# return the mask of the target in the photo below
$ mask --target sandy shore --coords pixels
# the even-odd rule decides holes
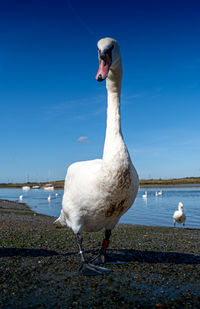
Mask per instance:
[[[93,277],[83,277],[78,275],[79,259],[73,233],[68,229],[54,229],[52,223],[55,218],[36,214],[25,204],[6,201],[0,201],[0,308],[105,308],[200,308],[200,230],[191,229],[140,226],[128,225],[118,225],[112,235],[109,253],[118,264],[111,264],[105,266],[111,270],[110,275]],[[94,254],[94,249],[99,248],[103,237],[103,232],[90,234],[84,233],[84,246],[89,260]]]

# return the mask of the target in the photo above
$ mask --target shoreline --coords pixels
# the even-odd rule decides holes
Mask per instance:
[[[141,189],[144,188],[190,188],[194,187],[197,188],[199,187],[200,189],[200,183],[190,183],[186,184],[182,183],[184,184],[140,184],[139,188]],[[0,189],[22,189],[22,186],[1,186],[0,184]],[[61,187],[55,187],[55,190],[62,190],[65,188],[60,186]],[[42,188],[38,189],[41,190]]]
[[[140,189],[143,188],[190,188],[194,187],[196,188],[200,187],[200,183],[195,183],[197,184],[168,184],[164,185],[160,184],[156,185],[155,184],[151,185],[151,184],[144,185],[140,185]]]
[[[200,177],[185,177],[181,178],[172,178],[164,179],[160,178],[150,179],[140,179],[140,187],[168,187],[183,187],[189,187],[193,186],[196,187],[200,187]],[[39,185],[41,188],[48,184],[46,183],[48,182],[30,182],[26,183],[0,183],[0,188],[21,188],[25,185],[27,185],[31,187],[37,185]],[[64,187],[64,180],[57,180],[52,182],[52,186],[53,185],[55,189],[63,189]]]
[[[111,270],[110,275],[90,277],[85,277],[78,275],[78,269],[80,265],[80,258],[77,253],[77,249],[72,231],[67,228],[61,229],[55,229],[52,224],[55,218],[34,213],[26,204],[8,201],[0,199],[0,308],[7,308],[53,308],[102,308],[102,302],[105,308],[187,308],[198,308],[200,304],[200,278],[199,229],[188,229],[118,224],[112,232],[112,236],[108,253],[117,263],[105,265]],[[86,257],[90,260],[98,250],[104,237],[104,231],[96,233],[83,233],[84,241],[83,241]]]

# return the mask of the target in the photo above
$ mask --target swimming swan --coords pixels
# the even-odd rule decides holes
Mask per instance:
[[[120,109],[120,100],[122,73],[122,67],[120,51],[117,41],[111,38],[105,38],[98,41],[99,67],[96,77],[97,81],[102,81],[106,79],[107,96],[107,122],[105,142],[102,159],[74,163],[68,169],[65,180],[64,192],[60,217],[53,223],[57,228],[66,225],[72,229],[76,236],[76,240],[81,258],[81,265],[79,272],[84,275],[95,275],[109,272],[107,268],[98,267],[93,264],[86,262],[83,251],[81,231],[96,232],[105,228],[105,238],[103,241],[102,246],[97,257],[101,262],[105,262],[106,256],[106,250],[108,247],[111,231],[115,226],[123,214],[130,208],[134,201],[138,192],[139,182],[137,173],[132,163],[121,132]]]
[[[144,192],[146,193],[141,196],[145,199],[147,199],[147,191]]]
[[[183,212],[183,205],[180,201],[178,205],[178,210],[174,212],[173,218],[174,224],[174,228],[176,224],[176,222],[180,224],[183,223],[183,227],[185,225],[186,217],[184,213]]]
[[[162,196],[162,190],[158,192],[156,190],[155,194],[156,198],[158,196]]]

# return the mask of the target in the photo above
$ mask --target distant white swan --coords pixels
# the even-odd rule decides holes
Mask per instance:
[[[147,198],[147,191],[144,192],[146,193],[141,196],[145,199]]]
[[[158,193],[156,190],[155,194],[156,198],[158,196],[162,196],[162,191],[161,189]]]
[[[55,197],[59,196],[58,195],[57,191],[55,194]]]
[[[185,225],[186,217],[184,213],[183,212],[183,206],[182,202],[179,202],[178,206],[178,210],[174,212],[173,218],[174,226],[175,228],[176,223],[183,224],[183,226]]]
[[[19,197],[19,201],[20,199],[22,202],[23,198],[23,195],[20,195]]]
[[[51,195],[49,193],[48,200],[49,202],[51,199]]]
[[[55,226],[59,227],[67,225],[74,231],[81,258],[81,265],[79,272],[84,275],[95,275],[109,272],[107,269],[98,267],[92,264],[87,263],[83,253],[81,231],[96,232],[105,228],[105,238],[99,253],[96,258],[103,262],[106,260],[106,250],[108,246],[111,232],[123,214],[130,208],[134,201],[138,192],[139,182],[137,173],[132,163],[121,132],[120,107],[120,99],[122,72],[122,66],[119,46],[115,39],[105,38],[98,41],[99,61],[99,68],[96,77],[97,81],[102,81],[107,78],[106,84],[107,92],[107,122],[106,135],[103,154],[103,158],[90,161],[78,162],[71,165],[68,169],[65,180],[64,193],[60,217],[54,222]]]

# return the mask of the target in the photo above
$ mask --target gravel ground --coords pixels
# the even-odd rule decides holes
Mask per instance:
[[[111,270],[109,275],[89,277],[80,276],[77,271],[80,262],[73,234],[69,229],[54,229],[52,223],[55,218],[37,214],[31,211],[26,204],[7,201],[0,201],[0,308],[116,308],[200,308],[200,230],[196,229],[155,227],[128,225],[119,224],[112,233],[109,254],[119,264],[109,264],[105,266]],[[100,246],[104,235],[104,231],[97,233],[83,233],[86,257],[90,260]]]

